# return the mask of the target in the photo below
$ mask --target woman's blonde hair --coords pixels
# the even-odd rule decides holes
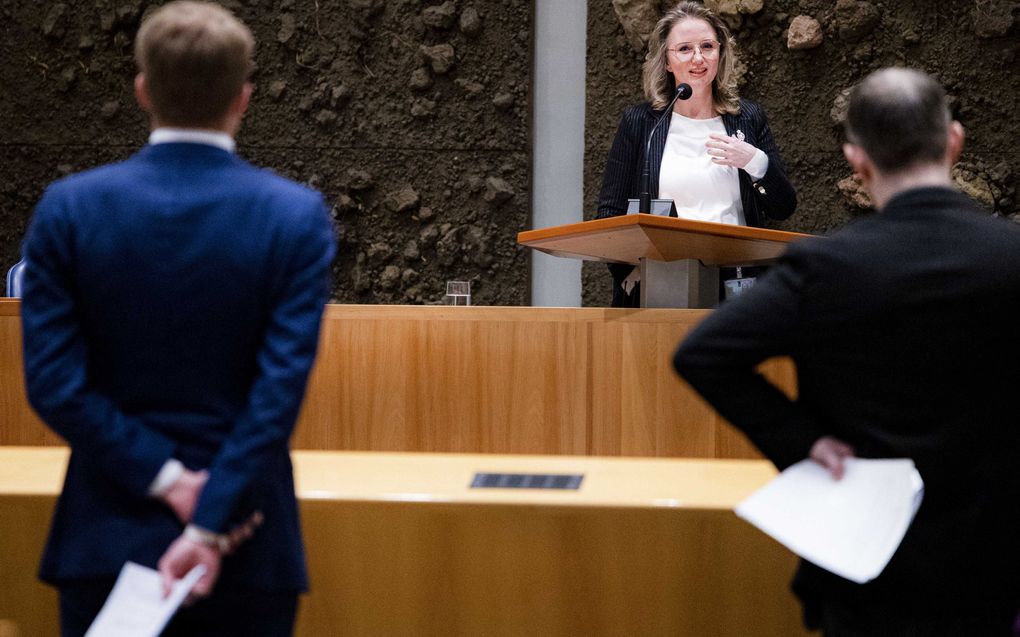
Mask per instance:
[[[717,73],[713,83],[713,103],[717,113],[737,114],[739,110],[739,97],[737,91],[735,73],[736,60],[735,43],[726,24],[713,12],[699,3],[685,0],[665,13],[656,25],[649,38],[648,49],[643,66],[643,85],[645,96],[655,110],[662,110],[670,103],[676,89],[674,78],[666,68],[667,42],[669,34],[675,25],[686,19],[699,19],[708,23],[714,30],[721,49]]]

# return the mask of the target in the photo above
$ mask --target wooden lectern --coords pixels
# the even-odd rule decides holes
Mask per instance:
[[[772,230],[643,214],[633,214],[521,232],[517,235],[519,244],[556,256],[598,261],[628,263],[641,267],[642,307],[710,308],[716,304],[718,297],[718,267],[723,266],[742,266],[766,264],[775,260],[790,242],[810,235]]]

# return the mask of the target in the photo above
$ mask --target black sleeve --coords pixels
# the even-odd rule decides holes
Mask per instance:
[[[812,445],[822,434],[803,404],[789,399],[757,371],[757,366],[767,358],[794,354],[796,337],[801,327],[798,298],[810,277],[798,258],[788,254],[749,291],[727,302],[711,314],[682,342],[674,357],[674,365],[678,373],[725,418],[744,432],[761,451],[781,469],[807,457]]]
[[[776,220],[782,220],[791,216],[796,209],[797,203],[796,192],[788,178],[784,164],[770,129],[764,109],[761,105],[751,102],[743,102],[742,107],[750,110],[749,118],[760,125],[756,138],[759,147],[768,157],[768,167],[764,177],[754,182],[755,196],[759,201],[762,213],[769,218]]]
[[[606,164],[598,202],[596,218],[604,218],[626,214],[628,199],[631,195],[635,172],[639,170],[642,152],[639,140],[640,134],[639,125],[640,111],[638,107],[631,107],[626,110],[621,118]]]

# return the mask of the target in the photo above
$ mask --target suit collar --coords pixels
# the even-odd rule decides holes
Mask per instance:
[[[973,205],[973,201],[961,192],[947,185],[948,186],[929,186],[909,189],[896,194],[891,198],[881,210],[882,214],[895,213],[900,211],[939,208],[960,207],[964,205]]]
[[[202,144],[216,147],[231,153],[236,151],[236,143],[231,136],[224,132],[201,129],[197,129],[166,127],[161,127],[153,130],[149,137],[149,144],[156,145],[166,143],[183,143]]]
[[[740,115],[735,115],[728,113],[722,113],[722,119],[727,135],[734,135],[740,126],[739,122],[740,118]]]
[[[184,142],[175,141],[155,144],[148,144],[141,149],[139,156],[162,162],[182,162],[188,164],[202,163],[208,165],[215,164],[230,163],[237,160],[237,155],[218,147],[202,143]]]

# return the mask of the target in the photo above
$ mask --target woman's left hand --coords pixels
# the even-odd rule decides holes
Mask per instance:
[[[718,165],[735,167],[739,169],[745,168],[757,152],[756,147],[735,137],[711,134],[706,146],[713,162]]]

